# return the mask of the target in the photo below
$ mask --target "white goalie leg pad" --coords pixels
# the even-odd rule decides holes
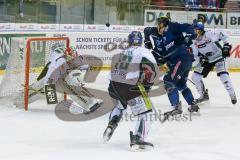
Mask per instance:
[[[116,102],[115,106],[110,114],[109,119],[109,121],[111,121],[113,117],[117,116],[118,117],[122,117],[122,116],[126,110],[123,106],[120,101],[116,100]]]
[[[74,92],[75,93],[73,93],[69,95],[71,99],[83,108],[85,112],[91,112],[97,109],[98,108],[99,108],[103,101],[100,99],[94,98],[96,97],[83,96],[83,94],[79,93],[81,94],[78,94]]]
[[[196,88],[201,98],[201,96],[203,96],[205,86],[204,88],[204,84],[202,80],[202,75],[194,72],[192,75],[192,80],[195,85]]]
[[[75,69],[77,70],[73,70],[68,73],[68,74],[65,78],[65,82],[70,86],[77,86],[77,87],[83,83],[85,81],[83,81],[85,73],[86,72],[81,70]]]
[[[69,95],[73,101],[74,101],[79,105],[84,108],[86,112],[90,112],[95,110],[96,109],[101,105],[103,101],[100,99],[95,98],[94,95],[89,92],[83,85],[84,72],[79,70],[72,70],[65,79],[65,83],[66,87],[70,90],[71,94]]]

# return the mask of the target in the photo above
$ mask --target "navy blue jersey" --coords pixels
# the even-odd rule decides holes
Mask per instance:
[[[192,25],[188,24],[183,24],[175,23],[171,22],[166,28],[162,36],[158,32],[157,27],[146,27],[144,30],[145,41],[150,41],[151,36],[154,42],[153,54],[157,61],[160,57],[166,58],[164,59],[168,62],[169,62],[176,59],[193,59],[193,55],[190,55],[187,51],[187,47],[185,43],[185,39],[182,33],[186,33],[187,35],[191,35],[192,40],[193,39],[195,35]]]

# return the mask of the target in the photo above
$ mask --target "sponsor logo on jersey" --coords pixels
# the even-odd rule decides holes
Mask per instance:
[[[198,43],[197,48],[202,48],[206,47],[207,44],[211,43],[211,40],[205,40],[205,43],[199,44]]]
[[[168,49],[172,47],[172,45],[173,47],[175,43],[174,42],[173,40],[172,42],[171,42],[165,46],[165,47],[168,52]]]

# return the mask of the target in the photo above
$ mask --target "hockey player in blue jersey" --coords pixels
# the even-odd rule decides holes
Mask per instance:
[[[169,18],[165,17],[161,17],[157,19],[157,27],[146,27],[144,30],[145,44],[145,48],[152,49],[152,53],[157,61],[158,65],[162,65],[166,63],[169,70],[164,77],[164,84],[167,91],[168,97],[173,108],[174,109],[164,114],[166,120],[170,116],[182,113],[182,109],[178,91],[180,91],[186,101],[190,107],[188,108],[189,112],[198,112],[199,108],[195,101],[191,91],[187,86],[187,80],[189,72],[192,66],[192,62],[194,58],[190,45],[192,44],[192,40],[196,37],[192,25],[188,24],[182,24],[170,22]]]

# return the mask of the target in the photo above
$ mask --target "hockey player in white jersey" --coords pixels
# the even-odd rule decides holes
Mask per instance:
[[[146,138],[149,131],[151,122],[150,115],[152,112],[152,104],[150,100],[147,95],[150,88],[156,75],[157,65],[155,59],[149,50],[141,47],[143,39],[141,33],[142,32],[133,31],[128,37],[130,48],[123,50],[120,54],[113,57],[109,88],[108,89],[110,95],[113,99],[115,101],[115,105],[109,117],[109,122],[107,127],[103,135],[104,141],[109,141],[112,136],[115,129],[117,128],[118,124],[122,117],[124,111],[129,104],[133,114],[137,120],[134,134],[131,130],[130,135],[130,146],[133,151],[142,150],[151,148],[154,145],[145,141]]]
[[[83,57],[77,54],[77,52],[70,48],[66,49],[62,43],[57,43],[53,46],[52,46],[49,63],[46,65],[38,77],[36,82],[30,85],[29,90],[29,104],[37,100],[45,93],[47,96],[46,90],[46,86],[51,85],[57,86],[55,87],[61,91],[59,92],[67,92],[71,99],[78,104],[82,108],[84,113],[88,113],[95,110],[100,107],[102,101],[92,96],[92,94],[87,91],[84,87],[84,76],[88,70],[89,66],[86,61]],[[18,98],[14,102],[17,107],[23,106],[23,100]],[[23,95],[23,92],[19,93]],[[18,95],[17,97],[22,97]]]
[[[205,78],[214,67],[216,67],[217,77],[218,75],[220,79],[227,91],[231,99],[232,104],[236,104],[237,100],[233,86],[229,76],[229,74],[226,67],[225,62],[226,57],[230,56],[231,45],[228,43],[227,38],[222,32],[209,31],[205,31],[204,28],[204,24],[201,22],[197,22],[193,24],[194,26],[195,32],[197,36],[192,46],[193,52],[195,56],[195,60],[197,61],[197,64],[194,70],[194,72],[192,76],[192,79],[195,85],[200,96],[196,101],[199,103],[209,100],[208,90],[206,89],[204,84],[202,78]],[[223,42],[223,46],[219,45],[221,40]]]

